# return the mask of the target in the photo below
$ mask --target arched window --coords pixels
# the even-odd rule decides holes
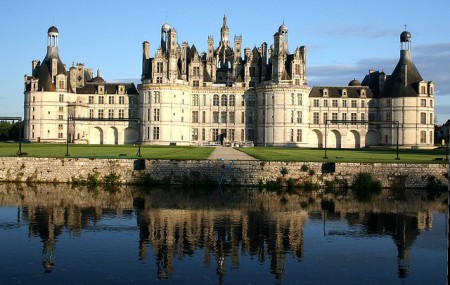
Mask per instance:
[[[224,93],[221,97],[221,105],[223,106],[227,106],[227,97]]]
[[[229,100],[229,106],[235,106],[235,95],[231,94],[233,95],[230,95]]]
[[[219,95],[215,94],[214,93],[213,100],[213,106],[219,106]]]

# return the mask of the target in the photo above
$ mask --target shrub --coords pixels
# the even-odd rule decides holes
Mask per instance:
[[[301,171],[303,172],[307,172],[309,168],[308,165],[304,164],[301,166]]]
[[[90,185],[99,185],[100,183],[99,177],[99,173],[97,172],[93,172],[95,173],[89,173],[87,179],[87,184]]]
[[[111,174],[106,175],[103,179],[104,184],[113,185],[118,184],[120,177],[120,176],[114,173],[109,173]]]
[[[286,167],[283,167],[281,170],[281,174],[284,175],[288,174],[288,171]]]
[[[311,169],[309,171],[309,175],[311,176],[315,175],[316,171],[315,173],[315,170]]]
[[[442,192],[446,191],[446,186],[441,183],[435,176],[431,176],[426,180],[428,180],[426,190],[428,194],[428,198],[431,200],[433,200],[439,196]]]
[[[369,173],[363,172],[358,174],[352,184],[352,190],[356,197],[361,201],[370,201],[372,197],[373,194],[377,195],[381,193],[381,182],[378,180],[373,178],[371,174]]]
[[[306,181],[303,185],[304,190],[310,192],[319,190],[320,187],[318,183],[313,182],[309,181]]]

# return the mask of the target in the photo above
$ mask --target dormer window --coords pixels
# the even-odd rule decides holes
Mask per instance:
[[[324,98],[326,96],[328,96],[328,89],[323,89],[323,94]]]
[[[366,97],[366,92],[363,88],[361,91],[360,89],[360,96],[362,97]]]
[[[347,90],[345,89],[342,90],[342,95],[343,97],[347,97]]]

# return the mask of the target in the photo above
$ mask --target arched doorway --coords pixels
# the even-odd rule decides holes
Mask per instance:
[[[134,128],[129,127],[124,130],[124,143],[127,144],[133,144],[138,143],[138,130]]]
[[[108,128],[106,136],[106,144],[114,144],[114,145],[118,144],[118,131],[115,127],[111,127],[109,128]]]
[[[377,145],[379,144],[379,140],[378,133],[375,131],[371,130],[369,131],[368,131],[366,135],[365,142],[366,147],[369,146]]]
[[[98,127],[93,127],[95,128],[91,128],[90,132],[89,139],[90,144],[103,144],[103,133],[102,129]]]
[[[357,131],[353,130],[349,132],[348,131],[347,138],[347,142],[346,147],[349,148],[360,148],[360,135]]]
[[[334,130],[327,134],[327,148],[333,148],[340,149],[341,147],[341,135],[339,131],[335,130]]]
[[[320,130],[312,130],[309,134],[308,139],[309,145],[312,147],[322,148],[323,146],[323,136]]]

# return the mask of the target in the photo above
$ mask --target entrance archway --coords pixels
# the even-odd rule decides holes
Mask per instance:
[[[91,128],[90,132],[89,139],[90,144],[103,144],[103,133],[102,129],[98,127],[93,127],[95,128]]]

